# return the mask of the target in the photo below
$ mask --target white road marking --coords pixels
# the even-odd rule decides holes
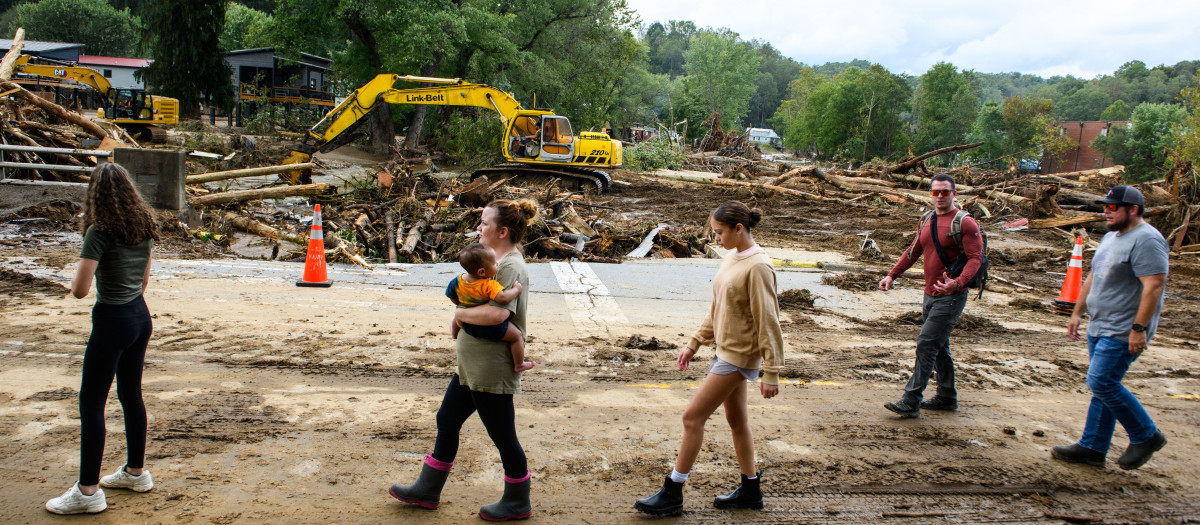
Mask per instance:
[[[612,336],[627,333],[630,324],[608,289],[587,263],[577,261],[561,262],[549,262],[559,286],[563,289],[570,314],[581,336]]]

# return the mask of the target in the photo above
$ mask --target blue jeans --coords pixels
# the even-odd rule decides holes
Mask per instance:
[[[1087,415],[1085,426],[1079,445],[1101,453],[1107,453],[1117,421],[1126,429],[1132,445],[1148,441],[1156,435],[1157,429],[1153,421],[1135,396],[1120,383],[1136,356],[1129,353],[1128,342],[1112,337],[1100,337],[1088,336],[1089,366],[1086,383],[1093,394]]]

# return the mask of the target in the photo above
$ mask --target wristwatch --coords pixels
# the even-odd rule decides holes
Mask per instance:
[[[1135,322],[1132,326],[1132,331],[1137,332],[1144,332],[1146,331],[1146,327],[1140,324],[1136,323]]]

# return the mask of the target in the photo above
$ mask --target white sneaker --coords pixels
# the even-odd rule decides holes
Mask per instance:
[[[107,507],[104,491],[99,488],[95,494],[88,496],[81,493],[76,483],[61,496],[48,500],[45,506],[49,512],[57,514],[81,514],[86,513],[90,514],[103,512]]]
[[[145,492],[150,491],[153,487],[153,482],[150,473],[145,469],[140,476],[134,476],[126,472],[124,464],[114,474],[103,476],[98,483],[103,487],[108,488],[119,488],[128,489],[137,492]]]

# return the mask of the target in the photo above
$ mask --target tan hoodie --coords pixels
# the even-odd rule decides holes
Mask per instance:
[[[726,256],[714,279],[713,290],[714,295],[710,310],[699,330],[694,334],[688,344],[689,348],[696,350],[715,341],[719,358],[741,368],[762,368],[764,384],[778,385],[778,375],[783,362],[783,341],[779,318],[775,276],[769,256],[760,248],[744,256],[732,251]]]

